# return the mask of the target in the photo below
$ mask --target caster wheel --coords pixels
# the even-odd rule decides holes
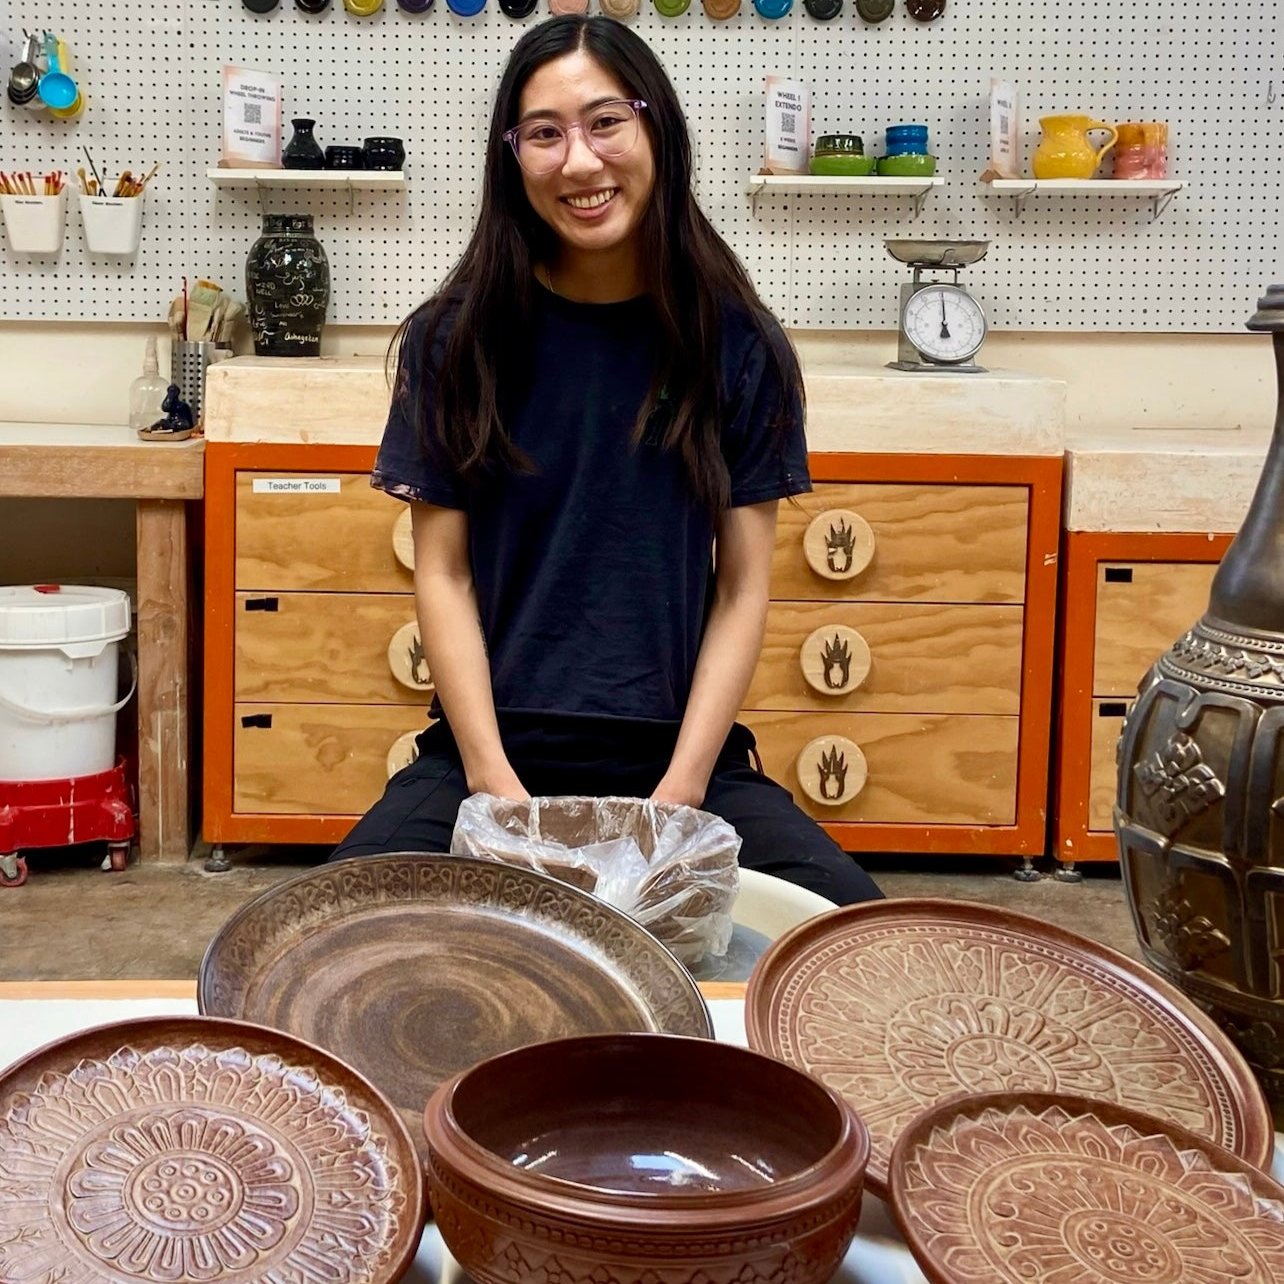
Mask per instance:
[[[128,864],[129,848],[128,844],[110,844],[108,851],[108,859],[110,871],[119,872],[124,870]]]
[[[21,887],[28,879],[28,867],[25,858],[18,856],[0,856],[0,886],[7,887]]]

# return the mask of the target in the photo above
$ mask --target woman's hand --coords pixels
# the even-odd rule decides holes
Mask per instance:
[[[472,793],[483,793],[498,797],[524,801],[529,799],[530,795],[511,766],[505,763],[475,777],[469,776],[467,782],[469,789]]]
[[[651,802],[679,804],[695,808],[702,806],[707,789],[707,779],[702,783],[666,774],[651,795]]]

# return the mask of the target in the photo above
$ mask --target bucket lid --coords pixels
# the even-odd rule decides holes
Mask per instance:
[[[32,648],[84,642],[119,640],[127,635],[130,625],[130,609],[128,595],[119,589],[77,585],[42,584],[21,586],[0,586],[0,648]]]

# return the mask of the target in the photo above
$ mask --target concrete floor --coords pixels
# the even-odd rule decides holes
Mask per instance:
[[[30,880],[20,889],[0,889],[0,980],[194,978],[206,944],[235,909],[274,883],[324,859],[325,849],[251,848],[232,854],[234,869],[222,875],[204,874],[199,857],[183,866],[131,866],[119,875],[100,872],[101,849],[87,847],[32,855]],[[933,896],[992,904],[1027,913],[1095,939],[1135,958],[1139,955],[1120,881],[1114,868],[1087,868],[1084,882],[1069,885],[1048,877],[1037,883],[1019,883],[1012,876],[1013,862],[902,856],[866,862],[878,883],[889,896]]]

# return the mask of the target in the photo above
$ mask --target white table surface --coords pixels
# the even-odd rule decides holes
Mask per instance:
[[[144,1016],[196,1014],[196,1001],[183,998],[61,999],[0,999],[0,1068],[44,1044],[90,1026]],[[926,1284],[925,1278],[904,1245],[883,1202],[867,1192],[863,1203],[860,1231],[832,1284]],[[435,1223],[428,1223],[414,1263],[401,1284],[463,1284],[468,1279],[444,1249]],[[746,1044],[742,999],[708,999],[717,1038],[741,1045]],[[1284,1181],[1284,1134],[1276,1134],[1276,1156],[1272,1171],[1278,1180]]]

